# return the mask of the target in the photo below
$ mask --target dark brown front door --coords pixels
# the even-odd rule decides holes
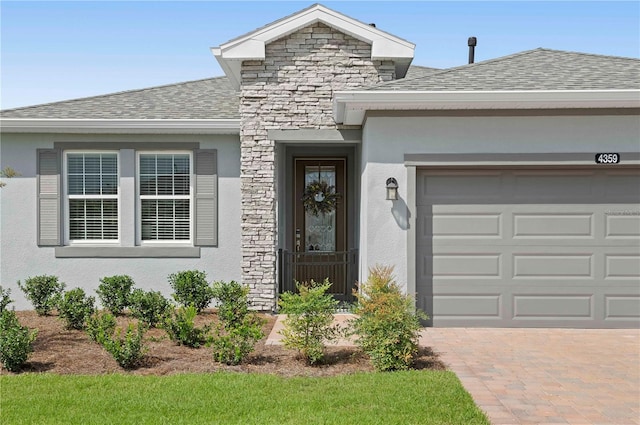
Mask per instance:
[[[298,282],[321,281],[328,278],[332,285],[329,291],[339,299],[349,299],[351,285],[348,284],[349,266],[349,253],[347,247],[347,212],[346,173],[347,167],[346,158],[294,158],[294,216],[292,233],[293,237],[294,256],[293,279]],[[315,214],[303,204],[303,196],[307,187],[318,182],[323,182],[334,189],[338,196],[336,207],[330,211]],[[321,203],[323,197],[320,193],[316,199]]]

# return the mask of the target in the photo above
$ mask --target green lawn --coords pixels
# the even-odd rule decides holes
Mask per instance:
[[[434,371],[411,371],[394,373],[371,373],[319,378],[285,378],[269,375],[230,373],[219,373],[203,375],[137,376],[123,374],[100,376],[65,376],[46,374],[28,374],[12,376],[0,376],[0,421],[3,425],[24,424],[185,424],[382,424],[386,425],[397,424],[490,424],[452,372]]]

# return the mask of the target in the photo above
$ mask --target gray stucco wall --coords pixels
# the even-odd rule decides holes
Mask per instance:
[[[394,265],[397,282],[412,292],[411,276],[413,265],[408,263],[412,249],[410,220],[416,213],[407,189],[415,184],[415,174],[404,163],[404,154],[416,154],[537,153],[542,154],[565,153],[630,152],[640,152],[640,118],[636,116],[600,116],[594,115],[572,116],[483,116],[464,116],[368,117],[363,131],[361,188],[360,277],[365,278],[370,267],[377,264]],[[385,200],[385,182],[388,177],[395,177],[399,185],[399,200],[394,202]]]
[[[15,282],[31,276],[44,274],[57,275],[69,288],[82,287],[93,295],[101,277],[119,274],[131,275],[139,288],[158,290],[169,296],[172,291],[167,282],[167,275],[182,270],[192,269],[205,270],[209,280],[240,280],[241,249],[240,222],[240,147],[238,137],[233,135],[204,136],[194,135],[94,135],[32,134],[2,134],[0,145],[0,167],[10,166],[19,172],[22,176],[5,181],[8,185],[0,190],[0,284],[5,288],[10,288],[16,309],[32,309],[31,305],[25,298]],[[108,142],[198,143],[202,149],[217,149],[218,159],[218,221],[219,241],[217,247],[200,247],[200,258],[55,258],[54,247],[37,247],[36,242],[36,149],[53,148],[55,142]],[[128,234],[121,239],[133,240]]]

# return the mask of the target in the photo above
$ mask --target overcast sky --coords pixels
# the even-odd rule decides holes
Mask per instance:
[[[2,109],[24,106],[219,76],[223,73],[209,49],[311,5],[311,1],[273,1],[251,2],[194,1],[188,2],[164,1],[98,1],[44,2],[1,0],[0,5],[0,97]],[[640,1],[564,1],[471,1],[427,1],[368,1],[323,1],[325,6],[417,44],[414,64],[441,68],[462,65],[468,60],[468,36],[477,36],[476,62],[539,47],[636,58],[640,57]]]

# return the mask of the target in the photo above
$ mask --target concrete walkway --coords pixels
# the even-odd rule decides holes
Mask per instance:
[[[544,424],[615,425],[640,425],[640,330],[523,329],[427,328],[422,333],[419,344],[432,348],[458,377],[477,403],[494,425]],[[282,315],[277,321],[266,343],[281,344],[278,332],[282,327]],[[343,322],[353,316],[336,314],[336,322]],[[352,345],[351,341],[339,341],[338,345]]]
[[[579,424],[640,425],[640,330],[520,329],[428,328],[422,332],[421,345],[432,347],[446,364],[455,372],[481,409],[485,411],[493,424]]]

